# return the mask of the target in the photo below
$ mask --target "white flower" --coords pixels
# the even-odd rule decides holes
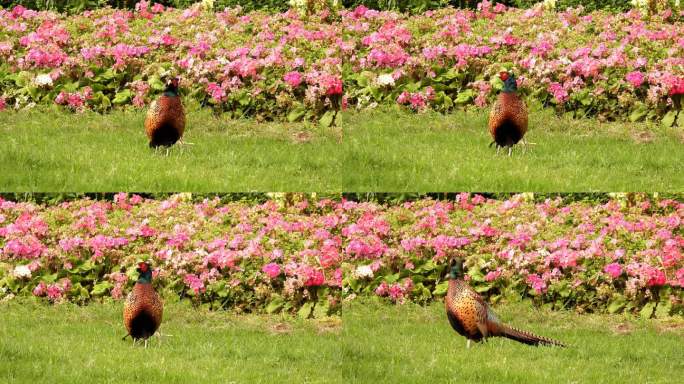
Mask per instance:
[[[355,276],[362,278],[367,278],[365,277],[372,278],[373,276],[373,271],[369,265],[360,265],[362,266],[358,266],[355,272]]]
[[[35,84],[39,86],[52,86],[53,82],[51,76],[48,74],[41,74],[37,76],[36,76],[34,80]]]
[[[16,266],[13,272],[13,276],[20,278],[30,278],[32,273],[31,272],[31,271],[27,265],[20,265]]]
[[[545,9],[550,10],[554,10],[556,7],[556,0],[544,0],[543,5]]]
[[[394,86],[394,79],[392,75],[393,74],[382,74],[377,77],[377,83],[382,86]]]

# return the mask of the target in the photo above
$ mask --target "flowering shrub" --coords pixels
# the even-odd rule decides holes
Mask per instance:
[[[95,298],[109,297],[116,300],[123,299],[136,280],[135,261],[140,258],[150,259],[154,267],[153,282],[167,299],[186,298],[215,307],[229,307],[244,311],[295,312],[304,317],[332,314],[339,312],[342,274],[338,244],[341,240],[334,234],[335,226],[327,215],[333,208],[323,206],[317,209],[320,215],[308,216],[306,206],[285,211],[274,202],[259,205],[240,203],[221,205],[217,199],[194,204],[183,200],[181,194],[164,201],[146,200],[136,195],[118,194],[113,202],[81,200],[46,206],[0,200],[0,296],[22,294],[33,295],[54,302],[67,300],[83,303]]]
[[[239,7],[215,12],[204,2],[183,10],[171,9],[156,3],[140,0],[133,11],[104,8],[72,16],[28,10],[20,6],[0,11],[0,95],[4,105],[13,105],[18,108],[43,103],[56,103],[77,111],[88,109],[102,111],[121,106],[145,107],[164,89],[163,79],[168,75],[180,75],[182,92],[190,98],[235,117],[252,116],[261,119],[287,118],[291,120],[314,119],[329,123],[343,93],[341,77],[341,60],[335,47],[340,28],[326,22],[329,15],[301,16],[295,11],[272,15],[261,13],[242,14]]]
[[[559,198],[538,203],[528,202],[523,194],[504,201],[489,200],[477,195],[463,194],[454,202],[424,200],[386,207],[366,205],[352,226],[353,237],[347,246],[343,295],[378,295],[398,304],[410,300],[421,303],[428,302],[446,293],[448,263],[457,256],[466,260],[467,279],[474,289],[492,301],[524,297],[555,308],[574,308],[578,311],[640,311],[643,316],[684,313],[684,202],[669,200],[654,201],[644,200],[630,206],[617,199],[603,204],[565,203]]]
[[[462,194],[454,201],[423,200],[386,205],[364,202],[317,200],[220,203],[218,198],[195,203],[184,201],[181,194],[165,200],[148,200],[120,193],[113,201],[76,200],[55,205],[39,205],[0,200],[0,297],[19,294],[39,296],[54,302],[65,300],[84,302],[99,297],[123,298],[138,276],[133,267],[137,258],[150,258],[155,266],[154,281],[167,298],[187,298],[216,307],[233,307],[245,310],[286,311],[315,316],[338,311],[342,296],[376,295],[394,302],[428,302],[445,294],[447,265],[455,256],[466,259],[467,277],[474,289],[493,301],[525,297],[556,308],[569,307],[582,311],[640,311],[646,317],[684,312],[684,202],[672,200],[623,201],[617,198],[602,204],[582,202],[564,203],[561,198],[534,203],[521,194],[505,201]]]
[[[289,120],[318,119],[324,125],[334,122],[332,110],[345,106],[367,108],[382,104],[399,104],[420,112],[429,108],[444,112],[466,106],[487,107],[503,84],[495,75],[504,67],[516,71],[521,91],[531,100],[575,116],[595,116],[601,119],[659,120],[670,126],[677,123],[684,89],[684,36],[680,13],[669,10],[648,16],[636,10],[615,14],[600,11],[586,13],[580,8],[557,11],[547,1],[524,11],[483,0],[474,11],[446,8],[414,15],[372,10],[360,6],[352,10],[324,10],[309,16],[293,10],[278,14],[242,13],[240,7],[214,11],[202,2],[181,11],[143,0],[132,11],[101,9],[72,16],[27,10],[20,6],[0,11],[0,108],[56,103],[75,110],[92,109],[104,111],[119,106],[144,107],[163,90],[163,74],[180,74],[186,97],[234,116],[254,116],[260,119],[285,118]]]

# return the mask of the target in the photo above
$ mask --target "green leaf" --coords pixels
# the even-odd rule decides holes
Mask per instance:
[[[306,111],[306,109],[302,107],[291,110],[288,114],[287,117],[288,122],[293,122],[301,120],[301,118],[305,115]]]
[[[448,289],[448,281],[444,281],[438,284],[437,284],[435,288],[432,292],[434,296],[441,296],[445,295]]]
[[[112,102],[115,104],[123,104],[128,102],[132,97],[132,91],[128,89],[126,89],[116,94],[114,99]]]
[[[661,124],[666,127],[672,127],[677,117],[678,113],[679,112],[675,110],[671,110],[665,114],[661,121]]]
[[[307,302],[302,305],[302,307],[297,311],[297,316],[302,319],[308,319],[311,314],[313,306],[313,302]]]
[[[328,315],[329,307],[329,303],[327,299],[325,299],[317,302],[314,308],[313,313],[313,317],[316,318],[322,318],[327,316]]]
[[[90,293],[94,296],[100,296],[107,292],[107,291],[114,286],[111,283],[107,281],[103,281],[95,285]]]
[[[648,113],[648,109],[645,105],[641,104],[630,113],[629,119],[631,122],[635,122],[641,120]]]
[[[165,86],[158,76],[153,76],[148,79],[148,84],[149,84],[151,88],[157,91],[163,91],[165,88]]]
[[[640,317],[643,319],[649,319],[652,315],[654,311],[655,303],[653,302],[649,302],[641,309],[640,313]]]
[[[658,304],[655,311],[655,316],[658,318],[667,318],[670,314],[672,306],[672,304],[669,298],[664,298],[666,299],[661,300]]]
[[[461,104],[465,104],[469,102],[473,97],[475,93],[472,89],[468,89],[466,90],[458,93],[457,97],[455,101],[457,103]]]
[[[492,287],[490,286],[476,286],[475,289],[476,292],[481,293],[486,292]]]
[[[609,304],[609,305],[607,309],[609,313],[613,314],[619,312],[625,305],[625,300],[622,298],[614,300]]]
[[[266,307],[266,312],[269,314],[275,313],[280,311],[284,305],[285,301],[282,297],[278,295],[274,295],[274,297],[271,301]]]
[[[325,112],[321,118],[319,119],[319,123],[322,127],[326,128],[331,126],[335,115],[335,111],[330,110]]]

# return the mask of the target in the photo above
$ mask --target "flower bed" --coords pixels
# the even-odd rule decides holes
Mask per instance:
[[[398,303],[410,300],[424,304],[445,294],[447,265],[455,257],[465,257],[470,285],[492,301],[525,297],[556,308],[574,308],[579,311],[641,312],[646,318],[684,312],[684,202],[671,200],[642,200],[628,206],[624,200],[612,200],[603,204],[583,202],[565,203],[559,198],[534,204],[523,194],[504,201],[463,194],[454,202],[428,200],[389,205],[313,199],[284,207],[280,202],[222,204],[216,199],[193,204],[177,196],[161,201],[119,194],[114,202],[81,200],[49,206],[0,201],[0,297],[19,294],[40,296],[52,301],[70,300],[80,302],[101,297],[122,298],[137,277],[132,267],[138,258],[151,258],[155,266],[155,282],[167,297],[185,297],[214,306],[253,310],[301,312],[304,316],[336,312],[343,296],[381,296]]]
[[[279,212],[275,203],[271,202],[261,205],[234,204],[220,205],[218,199],[195,204],[183,201],[182,194],[165,201],[145,200],[135,195],[118,194],[114,202],[79,200],[48,207],[0,200],[0,296],[15,294],[31,294],[55,302],[67,300],[83,303],[95,298],[122,299],[137,279],[136,259],[150,259],[154,268],[153,282],[167,299],[189,298],[198,303],[205,303],[214,308],[228,307],[243,311],[297,312],[303,317],[333,314],[339,312],[342,275],[340,256],[335,245],[336,239],[327,237],[325,217],[307,216],[303,211]]]
[[[305,17],[292,10],[282,14],[252,13],[243,15],[238,8],[216,12],[203,10],[199,4],[184,11],[140,1],[134,12],[104,9],[71,16],[15,8],[0,13],[0,108],[56,103],[75,110],[87,108],[104,111],[119,106],[145,107],[163,88],[162,74],[181,74],[186,97],[234,116],[254,116],[258,119],[318,119],[327,126],[343,92],[342,107],[366,108],[381,104],[399,104],[418,111],[429,108],[445,112],[465,106],[487,107],[503,84],[495,76],[504,66],[518,73],[520,87],[530,100],[577,117],[595,116],[601,119],[660,120],[667,126],[676,125],[684,89],[684,27],[670,11],[647,19],[637,10],[621,14],[598,12],[583,14],[579,8],[560,12],[544,10],[542,3],[527,11],[482,2],[475,11],[447,8],[414,16],[369,10],[364,7]]]

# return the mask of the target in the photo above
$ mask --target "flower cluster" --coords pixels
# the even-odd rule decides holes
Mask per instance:
[[[0,110],[8,104],[18,108],[36,104],[58,102],[78,111],[87,108],[104,111],[117,106],[145,107],[163,88],[163,77],[170,73],[180,75],[185,94],[232,116],[255,116],[259,118],[315,119],[340,106],[335,99],[341,95],[344,105],[362,108],[397,102],[419,112],[429,108],[445,112],[467,105],[487,107],[503,84],[496,75],[505,67],[517,73],[521,91],[544,105],[577,116],[592,115],[602,119],[662,119],[668,126],[677,123],[684,86],[684,38],[682,22],[670,12],[646,16],[636,10],[616,15],[600,11],[588,13],[579,8],[556,11],[553,2],[539,3],[531,9],[510,8],[487,1],[480,2],[475,11],[449,8],[412,15],[371,10],[361,6],[352,10],[324,9],[306,16],[294,10],[278,14],[254,13],[244,14],[240,8],[216,10],[206,1],[184,10],[169,8],[143,0],[131,11],[102,9],[71,16],[31,11],[18,6],[10,10],[0,10],[0,64]]]

